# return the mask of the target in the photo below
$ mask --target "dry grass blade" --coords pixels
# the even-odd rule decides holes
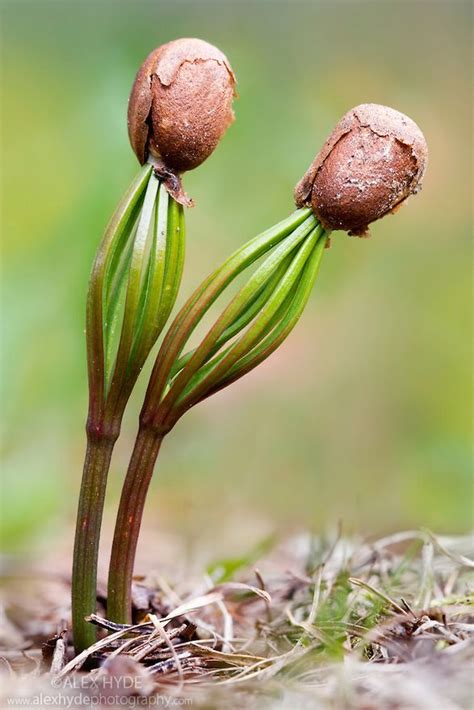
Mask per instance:
[[[137,661],[142,661],[159,648],[165,643],[165,640],[161,634],[159,639],[154,639],[153,633],[148,639],[132,652],[132,657]],[[187,628],[187,624],[184,624],[176,629],[170,630],[166,636],[166,640],[170,641],[175,638],[178,637],[185,632]]]
[[[457,564],[467,568],[474,569],[474,560],[471,559],[461,554],[457,554],[448,549],[446,545],[441,542],[441,537],[434,535],[431,531],[427,530],[425,532],[427,536],[431,539],[433,543],[438,549],[441,553],[445,555]],[[472,550],[472,546],[474,543],[474,537],[469,537],[469,543]]]
[[[180,616],[188,614],[196,610],[222,601],[223,598],[221,593],[215,592],[196,597],[186,602],[179,606],[166,616],[160,619],[161,623],[167,622]]]
[[[302,629],[311,637],[316,639],[322,643],[326,642],[323,634],[313,625],[315,624],[308,621],[297,621],[289,608],[286,608],[286,614],[291,624],[296,627],[300,627]]]
[[[239,582],[226,582],[214,588],[214,590],[222,590],[224,593],[229,591],[244,592],[250,593],[258,596],[261,598],[269,605],[273,602],[270,595],[267,591],[256,587],[252,585]]]
[[[248,654],[232,653],[228,653],[209,648],[193,642],[188,645],[194,652],[198,656],[208,659],[214,659],[228,664],[232,666],[242,666],[246,667],[252,663],[267,662],[268,659],[261,657]]]
[[[394,610],[402,614],[406,614],[406,610],[393,600],[385,594],[364,581],[354,577],[349,577],[349,582],[355,586],[357,586],[370,592],[384,601]]]
[[[56,675],[56,679],[62,678],[70,672],[80,669],[87,659],[87,658],[110,645],[112,643],[131,631],[142,628],[147,626],[146,622],[125,628],[110,635],[103,639],[99,640],[74,658]]]
[[[53,676],[58,674],[64,667],[66,663],[67,651],[65,639],[66,634],[68,630],[63,630],[59,635],[56,643],[54,651],[51,665],[50,672]]]
[[[166,633],[163,624],[157,619],[156,615],[150,614],[149,616],[152,622],[156,629],[168,648],[175,663],[179,678],[179,690],[181,691],[183,686],[184,678],[184,672],[178,655],[172,643],[172,641]]]

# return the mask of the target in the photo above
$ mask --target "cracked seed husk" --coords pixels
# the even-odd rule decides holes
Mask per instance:
[[[332,230],[343,230],[358,236],[367,236],[369,224],[398,208],[408,197],[420,190],[428,158],[427,144],[423,134],[414,121],[405,115],[391,108],[376,104],[362,104],[348,111],[337,124],[321,150],[302,179],[295,188],[295,199],[297,206],[311,206],[315,214],[325,227]]]

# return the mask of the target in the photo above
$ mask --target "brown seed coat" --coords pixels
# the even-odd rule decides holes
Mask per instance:
[[[131,145],[141,165],[151,159],[161,177],[169,177],[170,181],[180,183],[179,174],[195,168],[208,158],[233,120],[232,100],[235,94],[235,77],[226,56],[215,47],[201,40],[184,38],[170,42],[155,49],[143,63],[137,74],[129,100],[128,127]]]
[[[327,229],[348,231],[352,235],[366,236],[369,224],[397,208],[406,198],[420,189],[427,162],[428,152],[425,139],[419,127],[407,116],[391,108],[375,104],[363,104],[350,110],[337,124],[321,150],[302,179],[295,188],[295,199],[297,206],[311,206],[316,215]]]

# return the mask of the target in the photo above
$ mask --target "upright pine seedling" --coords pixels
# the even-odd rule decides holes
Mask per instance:
[[[169,318],[180,287],[185,252],[185,224],[183,207],[192,204],[182,187],[181,174],[198,166],[211,154],[233,119],[232,104],[235,86],[235,77],[226,58],[218,49],[198,39],[182,39],[164,45],[151,53],[139,70],[130,96],[128,122],[131,145],[143,167],[114,213],[97,252],[89,284],[86,325],[89,386],[89,409],[87,423],[87,448],[77,518],[72,581],[72,609],[74,642],[77,650],[82,650],[95,641],[95,629],[84,620],[96,607],[96,576],[100,531],[108,472],[114,445],[119,435],[123,414],[131,393],[147,357]]]

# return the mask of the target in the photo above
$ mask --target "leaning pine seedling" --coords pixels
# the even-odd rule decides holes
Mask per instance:
[[[292,330],[303,312],[318,273],[325,246],[332,231],[341,229],[355,235],[366,236],[369,224],[393,211],[420,189],[427,161],[427,146],[422,132],[412,120],[391,108],[365,103],[349,111],[337,125],[295,190],[297,211],[240,248],[205,280],[184,305],[167,332],[153,369],[140,417],[139,430],[123,488],[115,529],[109,574],[107,613],[110,619],[119,623],[131,623],[131,584],[139,531],[148,488],[163,439],[190,408],[246,374],[273,353]],[[196,348],[185,351],[190,337],[209,308],[241,273],[260,260],[254,272],[230,301]]]
[[[225,56],[216,47],[197,39],[180,39],[161,46],[150,54],[139,70],[130,97],[128,113],[129,138],[142,169],[119,204],[106,230],[95,259],[88,291],[86,328],[89,387],[89,409],[87,423],[87,446],[77,520],[72,581],[72,608],[74,641],[77,650],[82,650],[95,641],[95,630],[83,620],[96,609],[96,572],[100,530],[108,470],[114,445],[119,435],[123,413],[139,374],[152,348],[168,320],[179,290],[183,268],[185,244],[185,225],[183,207],[192,204],[183,189],[181,176],[183,172],[196,168],[212,153],[233,118],[232,104],[236,79]]]

